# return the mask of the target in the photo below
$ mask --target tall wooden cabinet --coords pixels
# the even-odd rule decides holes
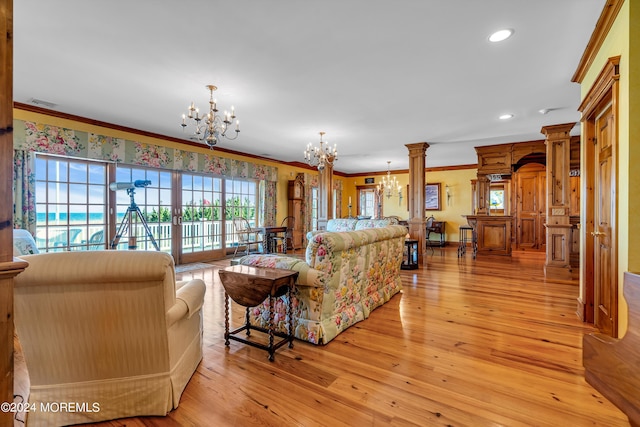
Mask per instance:
[[[293,240],[293,248],[299,248],[303,247],[305,229],[303,209],[304,201],[304,178],[302,174],[300,174],[293,180],[288,180],[288,216],[292,216],[294,219]]]

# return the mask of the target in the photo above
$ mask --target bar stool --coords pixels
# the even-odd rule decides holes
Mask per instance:
[[[476,254],[476,250],[477,246],[476,241],[476,236],[473,227],[467,225],[463,225],[459,227],[459,244],[457,253],[459,258],[460,257],[466,254],[467,243],[470,243],[473,251],[473,257],[475,260]]]

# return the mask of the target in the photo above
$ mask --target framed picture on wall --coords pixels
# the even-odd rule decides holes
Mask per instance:
[[[425,210],[441,210],[440,203],[440,189],[441,183],[427,183],[425,186]]]

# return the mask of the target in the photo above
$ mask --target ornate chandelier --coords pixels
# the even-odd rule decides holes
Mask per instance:
[[[227,135],[228,128],[236,117],[233,105],[230,113],[225,111],[223,115],[218,115],[217,102],[213,96],[213,92],[218,88],[213,85],[206,85],[210,92],[209,112],[201,117],[199,110],[192,102],[188,109],[188,114],[182,114],[182,127],[184,132],[187,126],[187,118],[192,122],[195,128],[192,139],[205,143],[212,149],[222,137],[232,140],[237,138],[240,132],[239,125],[239,120],[236,120],[235,135],[231,137]]]
[[[305,159],[310,166],[316,166],[319,171],[324,170],[327,165],[332,165],[338,159],[337,150],[337,146],[334,144],[333,148],[329,147],[327,141],[322,141],[322,138],[325,132],[319,132],[320,136],[320,147],[313,147],[310,142],[304,152]]]
[[[382,178],[382,182],[378,184],[377,188],[378,194],[382,195],[384,194],[388,199],[393,196],[396,191],[399,198],[399,204],[402,200],[402,187],[397,180],[396,177],[391,177],[390,168],[390,161],[387,161],[388,167],[387,176]]]

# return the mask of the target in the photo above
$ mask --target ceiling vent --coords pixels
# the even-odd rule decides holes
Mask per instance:
[[[54,103],[38,99],[32,98],[29,101],[29,103],[45,108],[52,109],[54,109],[58,107],[58,105]]]

